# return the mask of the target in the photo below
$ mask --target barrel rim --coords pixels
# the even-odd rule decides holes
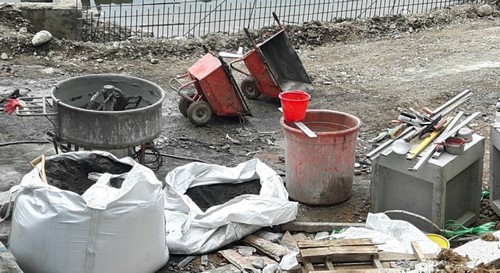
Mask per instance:
[[[165,91],[158,85],[148,80],[132,76],[116,74],[110,73],[105,74],[92,74],[80,76],[73,77],[62,81],[54,85],[51,89],[51,94],[53,101],[57,104],[73,110],[78,111],[90,113],[97,113],[105,115],[130,114],[129,113],[141,112],[147,109],[154,108],[162,104],[166,97]],[[131,79],[145,82],[157,88],[160,92],[161,98],[154,103],[145,107],[135,109],[116,111],[103,111],[91,110],[70,105],[62,101],[53,94],[58,90],[60,85],[77,79],[88,78],[91,77],[101,78],[108,77],[125,77]]]
[[[336,135],[349,134],[358,131],[362,124],[361,120],[357,117],[351,114],[343,112],[331,110],[321,109],[308,109],[306,112],[306,116],[308,112],[318,113],[321,112],[325,112],[333,114],[340,114],[348,117],[351,118],[357,122],[356,126],[343,130],[332,132],[315,132],[317,135],[322,136]],[[299,134],[305,134],[299,129],[298,129],[291,127],[285,122],[284,117],[280,117],[280,123],[283,128],[283,129]]]

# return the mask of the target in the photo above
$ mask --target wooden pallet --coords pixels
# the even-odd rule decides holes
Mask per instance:
[[[341,240],[315,241],[304,241],[298,242],[299,250],[299,254],[297,258],[302,267],[302,273],[346,273],[369,272],[399,272],[399,269],[385,268],[382,264],[380,257],[380,253],[376,245],[369,239],[343,239]]]

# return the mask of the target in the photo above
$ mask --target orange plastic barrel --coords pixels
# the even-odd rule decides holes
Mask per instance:
[[[303,123],[317,134],[318,138],[310,138],[305,134],[292,122],[288,122],[281,118],[280,123],[283,129],[285,138],[285,152],[286,186],[291,198],[302,203],[312,205],[332,205],[347,201],[352,195],[352,186],[353,180],[357,137],[361,122],[358,117],[345,113],[328,110],[307,110]]]

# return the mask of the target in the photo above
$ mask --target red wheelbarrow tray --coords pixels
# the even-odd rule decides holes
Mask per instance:
[[[250,115],[250,111],[245,103],[238,87],[234,82],[233,76],[227,74],[220,60],[210,52],[205,55],[189,68],[187,72],[191,80],[196,80],[194,84],[198,92],[202,93],[216,115],[223,116],[227,116]]]
[[[278,98],[280,93],[285,91],[302,90],[307,90],[312,84],[312,83],[300,59],[288,37],[284,29],[281,29],[267,40],[255,45],[253,49],[246,53],[242,58],[250,74],[250,75],[238,69],[234,69],[239,72],[247,75],[254,79],[256,86],[263,95],[270,97]]]

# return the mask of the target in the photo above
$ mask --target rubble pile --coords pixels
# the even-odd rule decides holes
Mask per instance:
[[[202,37],[192,38],[180,37],[169,39],[151,38],[149,33],[140,33],[118,26],[105,24],[89,17],[84,22],[83,31],[81,35],[83,41],[73,41],[56,39],[41,48],[34,49],[30,42],[33,35],[33,28],[23,16],[21,11],[16,9],[9,5],[2,5],[0,9],[0,24],[10,27],[13,31],[0,39],[0,51],[5,52],[10,56],[21,54],[33,54],[42,58],[52,54],[56,54],[66,57],[74,56],[75,52],[85,55],[87,59],[95,59],[104,58],[108,59],[137,58],[142,58],[152,54],[159,57],[166,56],[186,56],[194,52],[198,52],[203,44],[217,51],[236,50],[240,47],[249,47],[249,41],[243,33],[231,36],[221,33],[211,33]],[[487,16],[497,16],[499,12],[489,5],[478,6],[472,5],[463,5],[424,14],[396,15],[359,20],[346,20],[341,18],[331,22],[320,22],[316,21],[306,22],[300,25],[286,25],[287,31],[295,48],[306,46],[318,46],[326,43],[351,41],[368,38],[374,38],[386,36],[396,37],[403,33],[412,33],[426,29],[465,21]],[[276,26],[270,26],[257,31],[251,31],[251,35],[259,42],[276,31]],[[101,42],[110,36],[119,41],[102,44],[97,44],[93,42]]]

